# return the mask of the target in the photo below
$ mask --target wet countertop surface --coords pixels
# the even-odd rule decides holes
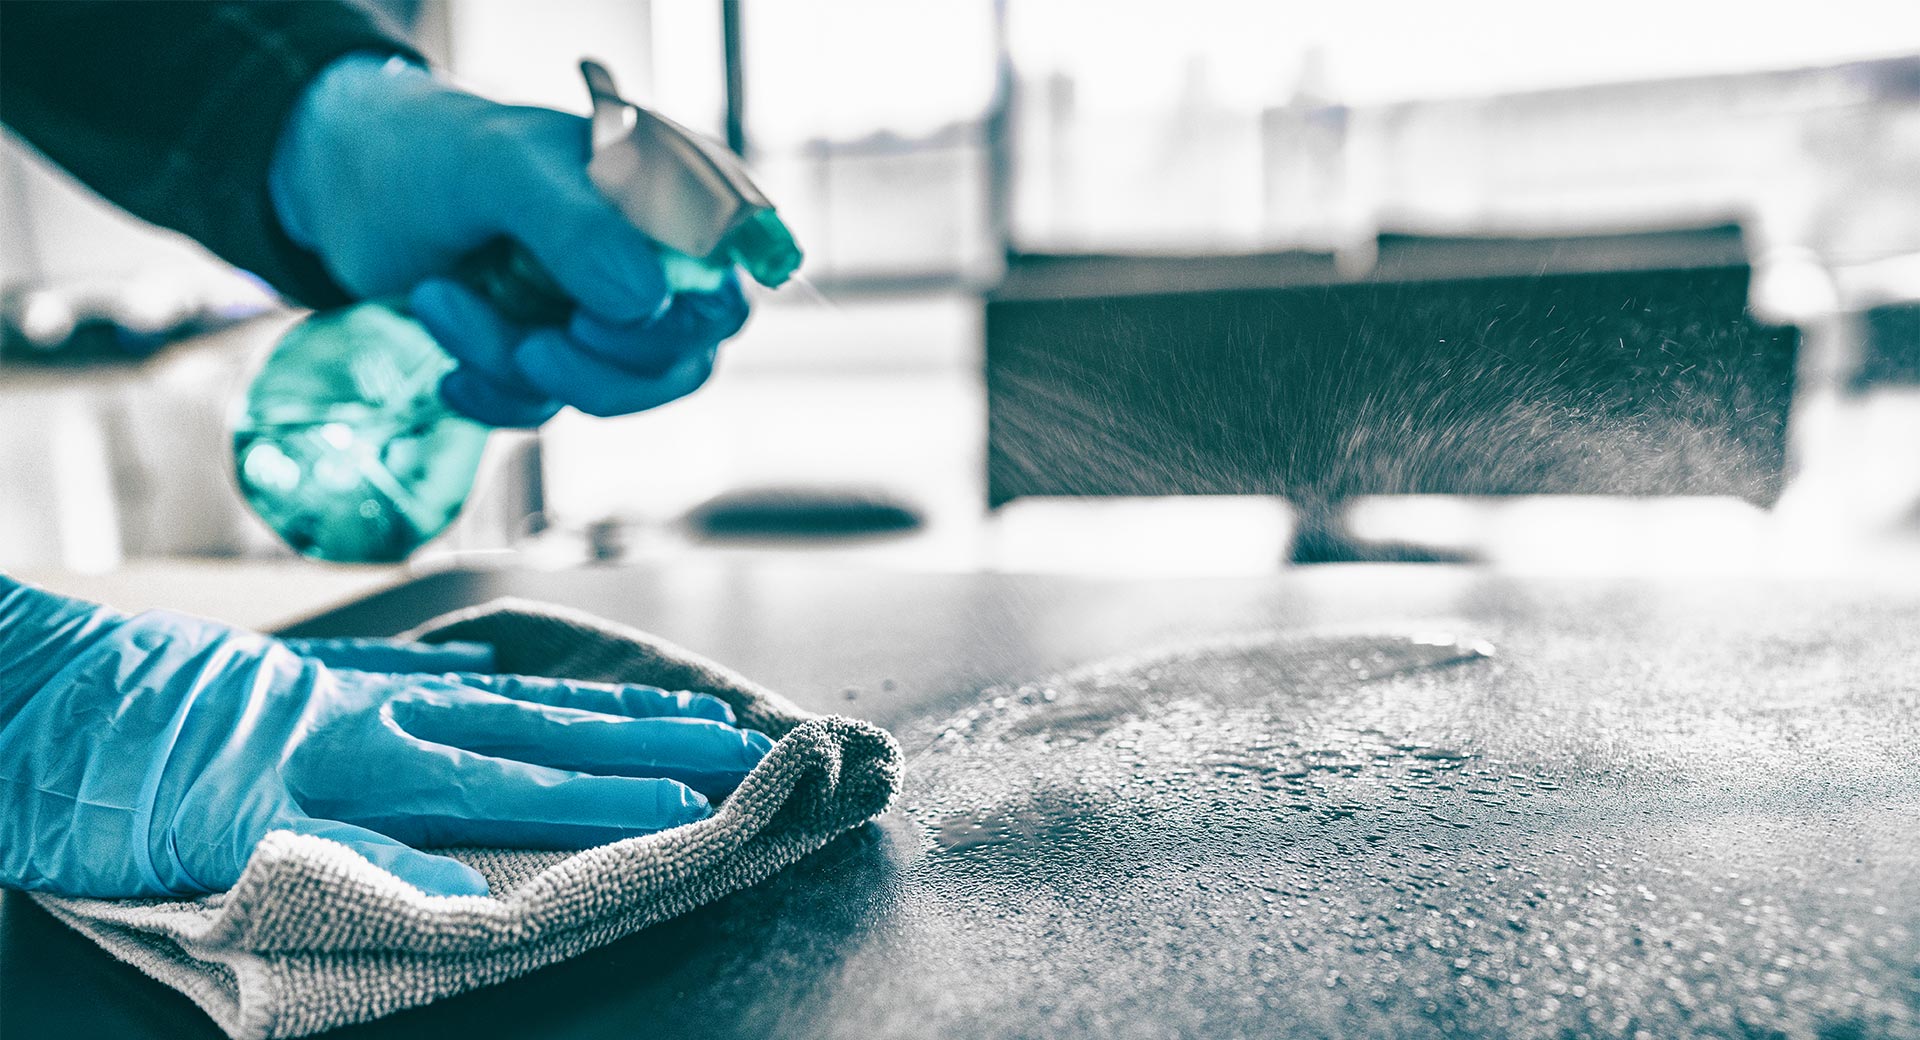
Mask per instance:
[[[298,626],[302,634],[383,634],[501,594],[562,602],[648,629],[719,659],[818,710],[860,715],[895,729],[908,753],[909,777],[899,808],[772,880],[573,961],[337,1036],[686,1036],[1920,1036],[1920,582],[1898,578],[1661,581],[1524,579],[1453,567],[1330,567],[1245,579],[1110,581],[994,575],[916,575],[739,563],[664,569],[449,573],[424,579]],[[0,1004],[11,1035],[217,1036],[188,1001],[120,964],[11,894],[0,911]]]

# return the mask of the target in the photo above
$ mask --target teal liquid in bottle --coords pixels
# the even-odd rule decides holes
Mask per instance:
[[[305,555],[336,562],[386,563],[399,561],[451,524],[471,491],[489,429],[452,411],[441,400],[438,383],[454,364],[422,326],[393,303],[375,301],[312,316],[290,331],[270,355],[249,389],[234,428],[235,473],[239,490],[252,509],[291,547]]]

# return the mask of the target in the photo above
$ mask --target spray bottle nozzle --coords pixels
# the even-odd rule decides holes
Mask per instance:
[[[593,61],[580,63],[593,104],[593,150],[588,169],[590,180],[635,226],[666,247],[717,269],[736,263],[769,288],[783,284],[799,266],[802,254],[792,235],[733,153],[667,118],[620,97],[608,70]]]
[[[801,264],[802,252],[789,231],[772,209],[754,212],[730,234],[724,247],[735,262],[757,281],[769,288],[776,288],[788,280]]]

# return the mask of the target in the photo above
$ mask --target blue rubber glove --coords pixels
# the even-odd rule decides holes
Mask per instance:
[[[453,641],[435,644],[379,639],[346,638],[342,639],[283,639],[282,644],[301,656],[311,658],[331,668],[370,672],[404,673],[491,672],[496,670],[496,653],[492,646],[481,643]]]
[[[315,253],[342,287],[365,298],[407,294],[411,310],[460,364],[441,386],[449,405],[495,426],[536,426],[567,404],[597,416],[643,411],[693,392],[710,375],[718,344],[743,327],[749,306],[732,274],[717,292],[670,294],[656,246],[596,191],[586,175],[591,133],[585,118],[543,108],[506,106],[454,89],[406,61],[359,54],[336,60],[308,86],[277,143],[268,183],[275,210],[292,240]],[[523,243],[579,306],[567,327],[520,328],[447,275],[464,255],[502,234]]]
[[[431,895],[480,895],[488,890],[476,870],[416,847],[481,846],[569,849],[689,824],[710,814],[709,799],[730,792],[772,744],[762,733],[734,728],[729,708],[715,697],[643,687],[476,674],[404,675],[334,669],[271,638],[178,614],[151,612],[130,616],[0,579],[0,885],[71,895],[106,897],[181,895],[228,889],[238,879],[257,842],[270,831],[287,830],[336,840]],[[418,661],[437,653],[474,658],[473,646],[444,650],[402,647],[388,651]],[[371,647],[322,643],[306,647],[321,654],[367,653]]]

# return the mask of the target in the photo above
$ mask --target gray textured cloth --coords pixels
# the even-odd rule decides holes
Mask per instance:
[[[491,897],[429,898],[348,850],[324,839],[277,831],[262,841],[235,888],[196,900],[94,900],[36,897],[46,909],[120,958],[188,995],[235,1038],[293,1037],[372,1018],[518,975],[598,946],[764,879],[883,810],[898,790],[900,750],[888,733],[859,720],[811,715],[785,699],[683,649],[588,616],[539,605],[502,601],[439,619],[410,635],[427,640],[473,639],[498,646],[500,671],[652,685],[714,694],[731,704],[742,724],[779,738],[773,749],[710,818],[688,826],[574,853],[454,849],[450,852],[487,876]]]

